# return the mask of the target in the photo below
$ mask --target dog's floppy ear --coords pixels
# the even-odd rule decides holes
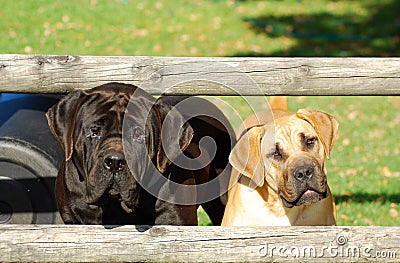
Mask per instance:
[[[323,112],[313,110],[301,109],[296,113],[297,117],[306,121],[310,123],[316,131],[318,135],[319,140],[322,142],[326,156],[329,160],[331,150],[332,150],[334,143],[337,138],[338,132],[338,128],[339,124],[332,116]]]
[[[53,134],[59,142],[64,150],[67,162],[71,158],[73,151],[73,136],[75,128],[76,115],[84,101],[84,95],[83,91],[76,91],[70,93],[64,97],[47,111],[46,116],[49,126]]]
[[[194,132],[191,126],[186,122],[181,114],[169,104],[165,102],[160,99],[158,99],[153,107],[156,112],[156,114],[160,120],[161,125],[159,130],[160,134],[159,135],[161,139],[158,147],[157,156],[157,169],[161,172],[159,173],[164,173],[169,165],[188,147],[193,137]],[[179,147],[176,147],[176,142],[179,142]],[[179,131],[176,130],[180,127]]]
[[[250,187],[254,188],[263,186],[265,178],[265,172],[263,160],[261,156],[261,149],[262,139],[265,133],[265,128],[261,126],[256,126],[249,129],[238,141],[232,150],[229,157],[229,161],[234,168],[244,175],[251,179]]]

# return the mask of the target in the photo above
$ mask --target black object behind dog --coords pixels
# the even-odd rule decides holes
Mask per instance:
[[[0,223],[31,224],[50,224],[60,222],[54,195],[54,184],[58,168],[61,164],[64,157],[62,150],[58,143],[54,138],[47,124],[45,113],[48,107],[57,102],[61,96],[45,95],[23,95],[16,96],[12,99],[4,101],[4,95],[2,95],[3,101],[0,100]]]

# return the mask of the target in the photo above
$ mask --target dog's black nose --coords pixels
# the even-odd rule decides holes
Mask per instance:
[[[107,155],[104,159],[104,167],[111,172],[115,174],[116,173],[122,170],[123,170],[126,165],[126,161],[123,155],[117,154],[109,154],[111,155]]]
[[[314,172],[314,168],[310,166],[302,166],[297,168],[296,168],[294,172],[294,177],[301,182],[306,181],[307,181],[313,176]]]

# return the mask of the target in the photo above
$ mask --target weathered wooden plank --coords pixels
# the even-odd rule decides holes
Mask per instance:
[[[132,56],[120,57],[33,55],[6,55],[0,55],[0,92],[55,93],[65,93],[77,89],[87,89],[107,82],[114,81],[135,84],[140,86],[144,84],[144,89],[153,94],[160,94],[164,92],[168,94],[227,95],[258,95],[262,94],[271,95],[400,95],[400,58],[194,58],[172,57],[136,57]],[[167,88],[180,82],[186,82],[176,87],[166,92]],[[258,87],[251,82],[257,82]]]
[[[241,227],[190,227],[168,226],[145,227],[133,226],[106,227],[100,226],[30,225],[0,225],[0,262],[7,262],[138,262],[216,262],[278,262],[353,262],[357,261],[364,262],[400,262],[400,227],[263,227],[259,228]]]

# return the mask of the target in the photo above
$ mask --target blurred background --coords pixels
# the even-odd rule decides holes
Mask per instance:
[[[245,0],[213,0],[161,1],[149,0],[145,1],[129,0],[83,0],[55,1],[43,0],[11,1],[1,0],[1,9],[0,13],[1,25],[2,53],[105,55],[151,55],[174,56],[398,56],[400,45],[400,2],[395,0],[330,1],[326,0],[271,0],[267,1]]]
[[[223,56],[348,57],[352,56],[373,57],[398,57],[400,53],[400,1],[392,0],[329,1],[325,0],[273,0],[267,1],[247,0],[162,1],[148,0],[144,1],[126,0],[77,0],[59,1],[37,0],[14,1],[0,0],[0,54],[51,54],[121,56]],[[400,225],[400,164],[399,160],[400,146],[399,134],[400,116],[400,97],[302,97],[290,97],[289,103],[292,110],[302,108],[317,109],[333,115],[340,123],[339,136],[328,164],[328,179],[337,204],[338,225]],[[250,114],[240,100],[235,98],[223,98],[242,113],[244,117]],[[199,213],[201,224],[209,224],[203,213]],[[0,113],[5,108],[0,105]]]

